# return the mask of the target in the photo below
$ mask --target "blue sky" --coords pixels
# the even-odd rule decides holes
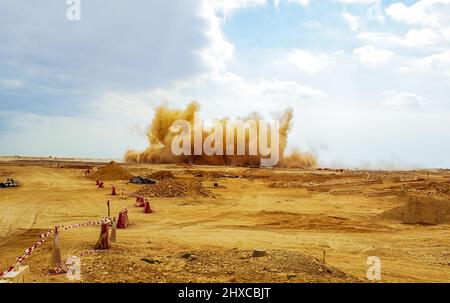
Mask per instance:
[[[290,148],[314,151],[322,165],[383,168],[450,167],[450,110],[450,0],[412,1],[340,0],[323,1],[313,0],[199,0],[143,1],[81,0],[81,21],[67,21],[66,14],[68,6],[64,0],[0,1],[0,155],[40,155],[121,158],[127,149],[143,149],[146,145],[145,130],[151,118],[154,106],[166,102],[173,107],[181,107],[193,100],[199,101],[205,119],[244,116],[256,110],[267,118],[275,117],[288,106],[294,109],[294,124],[288,143]]]

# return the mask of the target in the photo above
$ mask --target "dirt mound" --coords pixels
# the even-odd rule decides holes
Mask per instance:
[[[147,177],[151,179],[161,180],[166,179],[173,179],[174,177],[174,176],[171,171],[157,171],[148,175]]]
[[[407,198],[407,199],[404,205],[400,206],[384,212],[377,216],[380,219],[399,221],[405,224],[431,224],[433,225],[450,223],[450,201],[446,201],[427,199],[426,200],[418,198]]]
[[[149,197],[185,197],[187,194],[187,185],[183,184],[172,179],[163,179],[155,184],[147,185],[141,188],[134,193],[136,195],[143,195]]]
[[[269,250],[266,256],[258,258],[252,257],[252,250],[210,248],[201,250],[192,250],[186,251],[172,243],[164,244],[171,249],[161,246],[155,251],[138,250],[128,247],[122,247],[118,250],[97,251],[83,258],[83,264],[86,268],[83,275],[83,282],[101,282],[105,283],[130,282],[138,283],[183,282],[226,282],[251,283],[256,281],[261,282],[281,283],[318,282],[362,282],[361,280],[334,267],[325,264],[317,258],[293,251],[275,250]],[[100,261],[103,270],[96,270],[96,266]],[[111,273],[107,275],[103,274],[104,271]]]
[[[112,160],[109,164],[101,168],[97,171],[88,177],[89,179],[96,180],[110,181],[117,180],[128,180],[130,179],[134,176],[128,172],[121,166]]]
[[[200,195],[205,197],[212,196],[212,193],[208,190],[204,188],[201,182],[196,182],[192,184],[185,184],[177,181],[173,179],[164,179],[155,184],[147,185],[141,188],[134,193],[136,195],[143,195],[149,197],[185,197],[189,195],[194,196]]]

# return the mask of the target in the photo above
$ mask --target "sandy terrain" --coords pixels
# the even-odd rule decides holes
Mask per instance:
[[[366,281],[367,256],[379,256],[382,261],[382,282],[450,282],[450,225],[446,223],[430,225],[420,224],[404,224],[400,221],[383,218],[380,214],[403,204],[399,195],[403,192],[420,199],[450,200],[450,171],[382,172],[351,171],[347,172],[255,169],[224,167],[157,165],[125,165],[126,170],[135,175],[143,175],[160,170],[171,170],[179,183],[188,184],[202,182],[203,187],[212,193],[208,196],[189,194],[185,197],[164,198],[156,197],[150,199],[154,214],[144,214],[142,208],[134,207],[134,198],[130,194],[142,187],[122,181],[106,181],[105,189],[97,189],[95,182],[84,176],[84,166],[91,164],[80,160],[71,162],[51,159],[0,159],[0,179],[17,178],[24,184],[20,188],[0,189],[0,270],[5,270],[23,250],[38,240],[39,234],[50,229],[55,225],[79,223],[101,218],[107,214],[106,200],[111,200],[112,214],[116,216],[121,209],[128,207],[131,224],[126,230],[117,230],[118,241],[107,251],[92,251],[99,234],[99,227],[87,227],[61,232],[62,257],[81,256],[83,282],[186,282],[190,281],[307,282],[327,282]],[[69,282],[64,275],[50,276],[47,272],[50,263],[52,243],[48,240],[24,263],[30,265],[32,281],[47,282]],[[125,201],[111,195],[111,184],[115,184],[118,189],[125,188],[130,197]],[[250,257],[254,248],[266,249],[269,255],[259,258]],[[326,251],[326,265],[321,262]]]

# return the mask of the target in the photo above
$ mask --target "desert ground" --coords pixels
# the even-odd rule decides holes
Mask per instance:
[[[154,213],[145,214],[142,208],[136,207],[134,193],[142,189],[144,185],[129,184],[127,180],[105,182],[105,189],[96,188],[95,180],[85,177],[86,167],[106,165],[101,160],[49,159],[5,157],[0,159],[0,179],[14,178],[21,182],[21,187],[0,189],[0,271],[6,270],[24,250],[38,240],[40,234],[51,229],[56,225],[69,225],[102,218],[107,215],[106,201],[111,200],[111,215],[116,217],[121,209],[128,208],[130,223],[129,228],[117,230],[117,242],[108,250],[93,250],[99,235],[99,226],[89,226],[60,232],[62,257],[77,256],[81,259],[81,282],[367,282],[367,256],[378,256],[382,261],[381,282],[450,282],[450,214],[446,210],[427,208],[427,201],[450,203],[450,170],[386,171],[295,169],[266,169],[235,167],[176,165],[121,164],[130,174],[142,176],[161,171],[170,171],[173,175],[174,187],[183,183],[182,195],[177,191],[174,197],[165,197],[163,193],[148,197]],[[48,271],[51,260],[52,243],[50,238],[23,263],[30,266],[31,282],[70,282],[65,275],[50,275]],[[426,205],[414,208],[415,214],[405,214],[402,210],[406,200],[411,198],[422,201]],[[126,189],[127,200],[111,195],[112,183],[119,189]],[[254,248],[266,250],[267,255],[257,258],[251,256]],[[167,191],[174,189],[169,181]]]

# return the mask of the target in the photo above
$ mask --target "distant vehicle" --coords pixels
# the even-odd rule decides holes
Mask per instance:
[[[11,178],[12,179],[7,179],[7,181],[5,182],[0,183],[0,188],[7,188],[16,187],[20,186],[20,182]]]

